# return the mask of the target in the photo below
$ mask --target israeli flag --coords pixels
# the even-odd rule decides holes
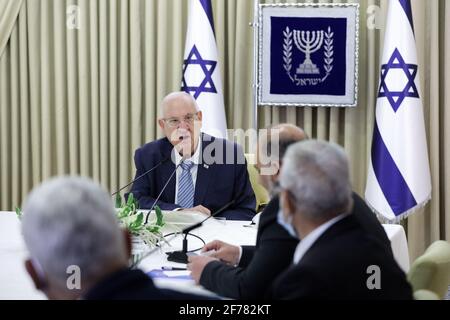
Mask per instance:
[[[191,94],[196,100],[203,115],[202,131],[210,135],[223,138],[227,137],[226,131],[227,129],[221,77],[218,61],[218,55],[216,43],[211,1],[209,0],[189,0],[189,7],[188,26],[186,39],[183,69],[182,85],[181,90]]]
[[[377,98],[376,112],[371,154],[365,196],[368,203],[376,212],[391,222],[397,222],[414,212],[431,198],[431,182],[422,104],[419,84],[419,74],[412,16],[411,4],[409,0],[390,0],[389,5],[379,86]]]

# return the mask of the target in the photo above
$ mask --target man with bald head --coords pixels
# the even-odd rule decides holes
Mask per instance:
[[[234,220],[250,220],[254,216],[256,203],[255,197],[248,175],[245,158],[242,149],[234,143],[218,138],[200,132],[202,121],[202,114],[194,98],[186,92],[173,92],[164,98],[161,105],[162,111],[162,118],[158,119],[158,123],[164,134],[164,138],[148,143],[136,150],[135,155],[136,177],[140,176],[155,166],[155,169],[134,182],[130,192],[137,198],[141,209],[149,209],[156,203],[162,210],[194,210],[210,215],[234,199],[233,204],[219,216]]]

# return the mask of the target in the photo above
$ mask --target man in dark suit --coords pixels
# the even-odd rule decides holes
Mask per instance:
[[[136,178],[153,167],[158,166],[151,172],[134,182],[130,192],[138,199],[141,208],[148,209],[154,204],[159,194],[160,196],[156,204],[164,210],[194,210],[209,215],[234,199],[234,202],[228,209],[219,215],[233,220],[251,220],[255,213],[256,200],[250,182],[245,158],[242,150],[238,145],[223,139],[216,138],[200,132],[202,114],[192,96],[183,92],[176,92],[165,97],[162,102],[163,117],[158,122],[166,137],[146,144],[135,151]]]
[[[159,300],[174,299],[204,299],[200,296],[185,294],[169,290],[162,290],[155,287],[151,278],[140,270],[130,270],[128,266],[131,250],[130,234],[125,230],[121,230],[117,222],[116,213],[109,194],[97,184],[86,178],[74,177],[63,177],[50,180],[35,189],[26,200],[22,222],[22,232],[30,257],[25,261],[25,266],[37,289],[43,291],[49,299],[155,299]]]
[[[279,211],[279,200],[277,194],[278,176],[282,164],[281,159],[290,145],[308,138],[302,129],[290,124],[281,124],[268,128],[268,132],[260,135],[258,145],[257,168],[260,173],[260,183],[271,192],[272,199],[261,214],[257,235],[256,246],[235,246],[216,240],[206,245],[202,251],[216,250],[210,257],[193,257],[188,267],[192,269],[192,275],[202,286],[221,295],[237,299],[246,299],[263,298],[270,284],[292,261],[293,254],[298,243],[298,238],[290,236],[285,229],[277,223],[277,215]],[[388,253],[392,254],[389,240],[381,225],[362,199],[355,193],[353,193],[354,206],[353,211],[368,233],[383,245]],[[276,157],[270,151],[277,143],[278,156]],[[271,160],[267,158],[266,154],[272,154]],[[220,259],[222,262],[213,259]]]
[[[268,296],[275,299],[412,299],[412,291],[405,275],[393,258],[392,254],[388,253],[382,244],[366,230],[351,211],[352,205],[352,195],[347,157],[343,149],[335,144],[311,140],[297,143],[291,146],[284,157],[280,177],[280,201],[282,210],[279,214],[278,221],[291,235],[297,236],[301,239],[294,253],[293,264],[276,279]]]

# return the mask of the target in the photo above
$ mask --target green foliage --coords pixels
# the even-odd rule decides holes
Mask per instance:
[[[134,197],[132,193],[131,192],[126,203],[122,204],[122,201],[116,199],[116,205],[120,204],[118,216],[119,220],[120,219],[127,217],[131,215],[136,215],[137,211],[139,208],[137,200]]]
[[[23,213],[20,207],[16,207],[15,210],[17,216],[19,220],[21,220],[23,215]]]
[[[146,215],[151,213],[144,214],[144,212],[140,212],[138,202],[132,193],[130,193],[126,202],[124,203],[116,197],[116,206],[120,204],[120,206],[117,210],[117,216],[121,225],[127,229],[134,236],[142,238],[147,245],[155,245],[161,241],[165,241],[160,229],[165,225],[163,214],[161,210],[158,206],[155,206],[156,220],[150,221],[146,224]]]
[[[122,207],[122,198],[120,194],[118,193],[116,194],[115,203],[115,208],[117,208],[117,209]]]
[[[142,238],[147,245],[156,245],[161,241],[165,241],[164,237],[160,230],[165,226],[163,213],[159,207],[155,205],[155,210],[156,218],[146,224],[145,222],[146,218],[146,214],[139,210],[139,205],[137,200],[131,192],[126,202],[122,201],[120,194],[116,194],[115,203],[119,224],[128,229],[129,232],[134,236]],[[23,215],[22,209],[16,206],[15,211],[18,218],[21,219]]]
[[[155,206],[155,211],[157,219],[156,221],[156,225],[162,227],[164,226],[163,215],[161,210],[159,206]]]

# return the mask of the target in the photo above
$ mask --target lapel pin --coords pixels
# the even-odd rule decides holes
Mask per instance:
[[[203,165],[205,169],[208,169],[210,167],[206,164]]]

